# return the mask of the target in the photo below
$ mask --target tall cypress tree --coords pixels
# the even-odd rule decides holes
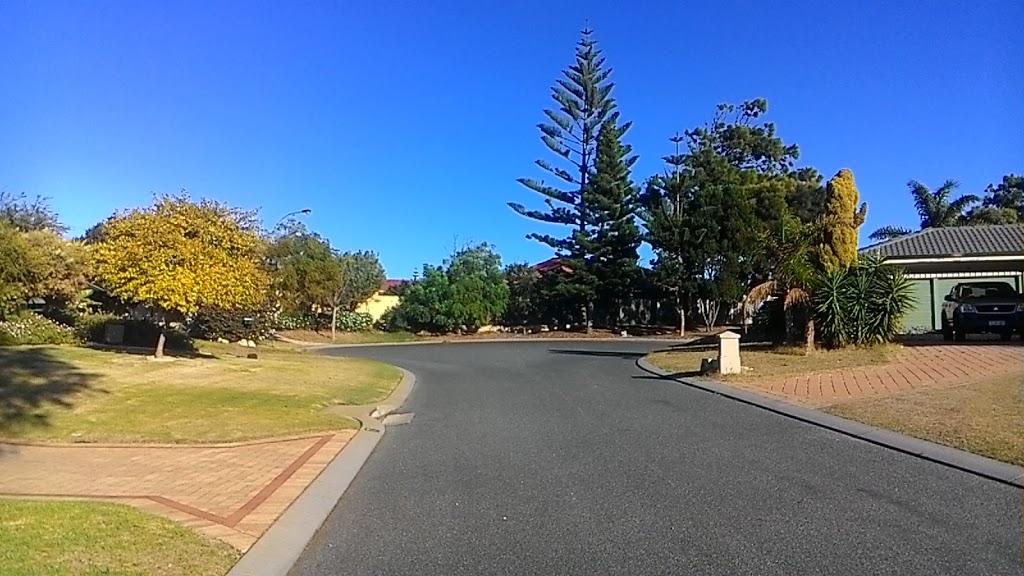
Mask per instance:
[[[618,114],[615,101],[610,95],[614,85],[608,79],[612,70],[604,67],[605,61],[592,36],[592,30],[585,29],[577,45],[575,64],[562,71],[563,75],[552,88],[552,98],[558,105],[558,109],[545,109],[544,113],[551,122],[538,124],[542,140],[548,148],[569,165],[568,169],[556,166],[541,158],[536,161],[537,165],[568,185],[561,188],[528,178],[519,178],[518,182],[544,196],[547,209],[531,210],[521,204],[509,202],[509,206],[519,214],[539,221],[573,226],[574,230],[567,238],[557,238],[550,235],[533,233],[527,236],[549,245],[563,256],[570,256],[578,249],[574,233],[586,233],[591,223],[589,211],[584,201],[583,192],[594,174],[598,133],[605,120],[611,120],[617,124]],[[624,134],[631,124],[627,123],[618,128],[620,135]]]
[[[584,204],[589,207],[593,226],[591,232],[581,240],[582,251],[588,255],[589,268],[597,283],[596,298],[605,306],[613,324],[617,324],[620,318],[622,304],[630,298],[640,276],[638,250],[640,243],[640,232],[634,219],[639,207],[639,192],[631,180],[630,169],[638,157],[630,155],[631,147],[621,143],[620,132],[614,121],[609,119],[602,124],[599,134],[595,162],[595,174],[584,192]]]

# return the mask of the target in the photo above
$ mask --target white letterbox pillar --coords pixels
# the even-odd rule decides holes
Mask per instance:
[[[742,370],[740,356],[740,346],[739,346],[741,335],[730,331],[725,331],[718,335],[719,342],[718,359],[719,374],[739,374]]]

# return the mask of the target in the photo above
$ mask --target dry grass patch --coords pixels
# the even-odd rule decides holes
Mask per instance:
[[[78,348],[49,346],[0,348],[0,436],[19,439],[90,442],[225,442],[356,427],[356,422],[323,409],[331,405],[373,403],[388,397],[402,376],[398,369],[381,363],[351,358],[334,358],[279,346],[257,348],[258,360],[244,358],[253,349],[203,342],[200,349],[213,355],[157,361],[144,355]]]
[[[987,378],[964,384],[927,388],[887,396],[849,401],[827,407],[823,410],[843,417],[1024,466],[1024,398],[1022,376],[1019,372]]]
[[[0,574],[11,575],[135,575],[174,576],[186,574],[197,576],[223,576],[238,559],[239,553],[227,544],[202,535],[169,520],[118,504],[58,501],[36,501],[0,499]]]
[[[838,350],[819,350],[807,355],[803,348],[780,347],[776,348],[759,348],[747,347],[741,348],[741,360],[744,367],[749,369],[742,374],[716,377],[728,382],[750,383],[767,380],[775,380],[794,375],[865,366],[887,364],[898,354],[898,346],[877,346],[866,348],[850,348]],[[701,358],[717,357],[717,348],[707,348],[696,350],[682,348],[678,350],[657,352],[646,357],[650,362],[665,370],[686,375],[698,375],[701,365]]]

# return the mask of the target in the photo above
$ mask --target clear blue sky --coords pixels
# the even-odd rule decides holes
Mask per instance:
[[[506,201],[538,206],[541,198],[516,183],[517,176],[541,176],[532,161],[549,157],[535,127],[550,104],[549,87],[571,60],[578,33],[588,19],[613,71],[621,113],[635,124],[627,139],[641,156],[634,175],[638,181],[660,170],[673,133],[706,121],[718,102],[764,97],[784,139],[800,144],[802,162],[830,176],[843,166],[852,169],[870,213],[862,237],[881,224],[917,224],[904,184],[912,177],[934,186],[949,177],[962,181],[964,191],[977,191],[1009,172],[1024,173],[1024,50],[1021,43],[1024,1],[711,2],[616,2],[335,1],[261,2],[242,1],[144,2],[7,0],[0,5],[0,189],[45,195],[77,234],[117,209],[148,204],[154,192],[188,192],[259,210],[266,221],[305,206],[315,211],[305,221],[342,249],[375,249],[392,277],[407,277],[425,261],[439,262],[455,243],[492,241],[507,261],[539,261],[551,256],[547,248],[523,237],[540,226],[511,212]]]

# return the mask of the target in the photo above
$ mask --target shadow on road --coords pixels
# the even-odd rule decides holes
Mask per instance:
[[[621,351],[593,350],[559,349],[549,349],[549,352],[553,354],[570,355],[619,358],[629,360],[633,360],[646,356],[647,352]]]
[[[94,389],[91,383],[99,376],[81,370],[72,364],[57,358],[50,350],[43,348],[0,348],[0,437],[15,437],[20,430],[48,425],[48,408],[71,408],[73,396],[82,392]]]
[[[673,380],[681,378],[685,378],[698,377],[703,376],[699,370],[693,370],[691,371],[685,371],[673,373],[665,375],[659,375],[647,373],[640,375],[635,375],[631,376],[631,379],[638,380]]]

